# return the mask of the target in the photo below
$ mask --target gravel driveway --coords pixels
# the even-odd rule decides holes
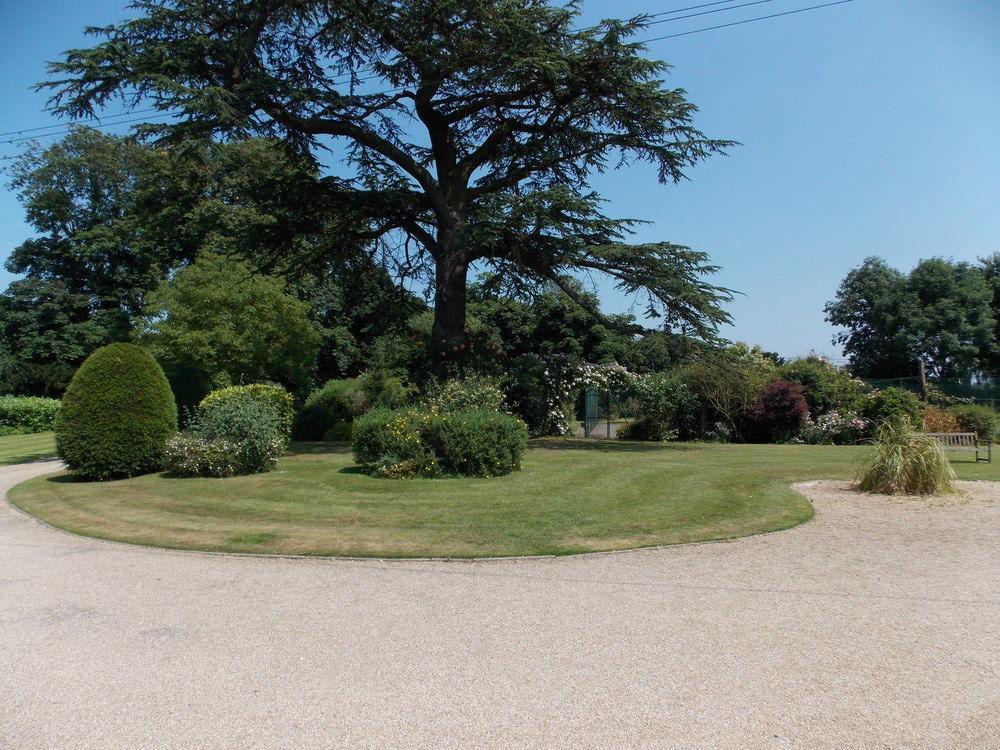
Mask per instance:
[[[574,558],[473,562],[305,560],[224,556],[143,549],[75,537],[47,528],[0,501],[0,747],[5,749],[272,748],[901,748],[997,748],[1000,732],[1000,508],[981,505],[929,508],[851,504],[820,493],[815,520],[794,530],[730,542]],[[50,462],[0,469],[0,490],[56,467]]]

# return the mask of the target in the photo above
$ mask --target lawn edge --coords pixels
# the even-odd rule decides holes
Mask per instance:
[[[189,554],[270,559],[396,563],[413,562],[426,562],[470,563],[553,560],[626,554],[712,544],[728,544],[738,540],[764,536],[786,532],[812,522],[816,517],[816,506],[803,494],[793,487],[803,479],[786,486],[807,503],[811,511],[807,517],[796,523],[768,530],[714,539],[654,545],[644,545],[607,550],[558,553],[532,555],[463,557],[348,555],[302,554],[255,552],[241,552],[157,545],[93,535],[75,531],[59,526],[37,516],[16,504],[9,496],[13,490],[29,482],[57,474],[64,468],[56,471],[35,475],[13,485],[4,492],[3,498],[6,505],[21,515],[49,529],[74,538],[133,548],[139,550],[153,550],[176,554]],[[0,475],[6,469],[54,459],[37,459],[26,463],[0,466]]]

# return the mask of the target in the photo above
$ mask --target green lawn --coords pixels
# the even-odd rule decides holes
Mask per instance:
[[[149,545],[192,549],[325,555],[461,557],[572,553],[727,538],[792,527],[812,517],[811,505],[788,488],[792,482],[815,478],[851,478],[861,450],[843,447],[652,444],[553,439],[532,442],[522,471],[500,479],[374,479],[357,471],[347,446],[327,444],[297,445],[273,473],[227,479],[180,479],[154,475],[107,483],[78,482],[64,474],[35,479],[15,488],[10,495],[15,505],[63,529],[82,534]],[[1000,479],[1000,466],[955,461],[960,478]]]
[[[51,431],[39,434],[4,436],[0,437],[0,466],[10,465],[27,462],[39,458],[51,457],[55,456],[54,435]]]

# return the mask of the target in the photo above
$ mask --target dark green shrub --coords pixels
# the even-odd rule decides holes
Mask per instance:
[[[42,432],[53,429],[56,418],[61,407],[61,402],[57,399],[34,397],[0,396],[0,434],[26,434]]]
[[[67,389],[55,426],[57,452],[73,472],[88,478],[103,479],[132,476],[157,470],[162,467],[166,442],[177,431],[177,412],[173,395],[163,371],[150,354],[138,346],[127,344],[112,344],[95,350],[79,368]]]
[[[995,442],[1000,440],[1000,415],[992,407],[976,404],[963,404],[951,407],[949,410],[957,419],[962,431],[977,433],[981,441]]]
[[[859,415],[869,420],[874,427],[884,422],[897,422],[904,418],[914,425],[922,424],[922,404],[918,397],[909,390],[891,387],[876,392],[862,400]]]
[[[293,432],[296,439],[308,441],[324,439],[327,432],[336,424],[351,421],[373,408],[399,408],[405,406],[410,397],[410,389],[399,379],[374,370],[353,379],[329,381],[310,395],[296,417]]]
[[[263,403],[273,410],[278,417],[281,434],[287,440],[290,435],[295,414],[294,399],[282,386],[274,384],[250,384],[239,386],[232,386],[212,391],[200,403],[198,409],[199,419],[204,420],[210,418],[213,411],[229,400],[241,401],[248,399]]]
[[[164,362],[163,368],[174,395],[178,411],[179,421],[183,427],[195,414],[200,403],[215,388],[212,378],[204,369],[189,364],[172,362]]]
[[[660,442],[676,437],[677,433],[669,428],[667,424],[659,420],[649,417],[641,417],[619,428],[616,437],[621,440],[648,441]]]
[[[339,442],[350,441],[352,437],[353,426],[353,422],[337,422],[325,433],[323,440],[329,442]]]
[[[522,456],[527,444],[527,427],[519,419],[503,413],[482,411],[466,412],[442,412],[409,409],[405,410],[376,410],[358,418],[354,423],[353,444],[355,460],[373,474],[383,476],[498,476],[519,469]]]

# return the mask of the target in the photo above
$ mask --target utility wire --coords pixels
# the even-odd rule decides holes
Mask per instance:
[[[851,3],[856,0],[837,0],[835,1],[747,19],[641,40],[643,44],[747,24],[816,10]],[[73,127],[82,121],[77,121],[70,125],[58,124],[0,134],[5,135],[17,134],[59,127],[64,129],[35,135],[0,140],[0,145],[17,143],[43,137],[63,135],[70,132]],[[744,4],[652,22],[648,25],[726,11],[773,1],[774,0],[756,0]],[[103,123],[98,129],[137,122],[142,122],[155,118],[173,116],[175,112],[161,112],[150,117],[129,119]],[[673,14],[704,7],[733,2],[733,0],[718,0],[714,2],[655,14],[651,17],[667,14]],[[404,90],[406,86],[370,92],[366,96],[392,93]],[[156,108],[127,111],[111,117],[160,111]],[[354,80],[360,82],[382,77],[375,75]],[[102,119],[94,117],[81,122],[90,122]],[[335,81],[336,85],[350,81]]]
[[[734,3],[737,0],[715,0],[715,1],[676,9],[649,14],[647,18],[657,18],[668,15],[673,15],[687,11]],[[92,117],[84,118],[74,121],[74,125],[133,115],[157,112],[157,107],[138,110],[126,110],[113,115],[107,115],[103,117]],[[19,136],[23,134],[66,127],[66,123],[56,123],[48,125],[0,132],[0,138],[8,136]],[[756,0],[752,2],[711,11],[705,13],[720,12],[773,1],[774,0]],[[646,25],[653,25],[665,22],[705,14],[700,13],[678,18],[670,18],[659,21],[653,21]],[[572,30],[576,32],[598,29],[601,25],[593,25]],[[379,74],[353,80],[360,82],[381,78]],[[341,81],[333,81],[332,84],[344,84],[353,82],[351,78],[347,78]],[[8,143],[17,141],[0,141],[0,143]],[[370,66],[362,69],[371,70]],[[44,134],[33,137],[43,137]]]
[[[643,40],[646,43],[679,37],[756,22],[805,12],[854,2],[856,0],[838,0],[835,2],[831,2],[774,14],[766,15],[729,23],[717,25]]]

